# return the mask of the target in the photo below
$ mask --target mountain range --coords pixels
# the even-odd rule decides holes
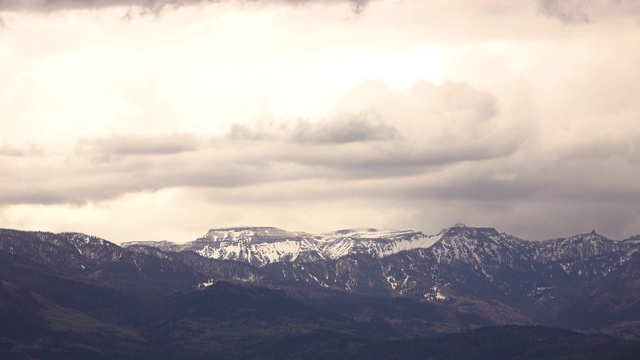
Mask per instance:
[[[237,274],[233,279],[278,286],[317,287],[378,296],[404,297],[419,301],[447,301],[458,306],[487,308],[481,311],[498,312],[492,320],[510,323],[515,319],[568,327],[617,329],[620,321],[635,328],[636,316],[601,316],[584,318],[578,308],[585,307],[589,312],[603,314],[613,311],[607,304],[612,292],[629,300],[615,306],[617,312],[637,314],[640,310],[637,286],[640,255],[640,235],[620,241],[614,241],[594,232],[543,241],[528,241],[488,228],[469,227],[458,224],[433,236],[413,231],[379,231],[375,229],[352,229],[317,235],[265,227],[212,229],[203,237],[181,245],[166,242],[126,243],[125,248],[135,251],[147,251],[150,247],[182,253],[194,252],[202,257],[219,260],[227,260],[252,265],[248,275]]]
[[[181,350],[197,358],[197,345],[207,344],[215,334],[269,333],[268,340],[259,336],[263,349],[291,336],[305,343],[299,336],[312,333],[324,334],[334,341],[354,341],[360,345],[391,341],[439,336],[453,332],[503,325],[559,327],[593,334],[605,334],[630,340],[640,339],[640,235],[616,242],[594,232],[543,241],[526,241],[490,228],[468,227],[460,223],[433,236],[414,231],[381,231],[374,229],[352,229],[323,234],[292,232],[270,227],[223,228],[210,230],[201,238],[182,244],[166,242],[131,242],[120,245],[86,234],[0,230],[0,316],[20,319],[20,326],[0,330],[0,346],[7,354],[18,354],[17,349],[37,350],[40,345],[24,344],[7,334],[29,333],[32,325],[53,342],[60,332],[89,334],[81,344],[100,348],[101,341],[90,334],[106,334],[134,354],[146,344],[187,344]],[[233,348],[214,341],[207,353],[245,359]],[[185,342],[184,334],[201,334]],[[71,351],[59,344],[61,355]]]

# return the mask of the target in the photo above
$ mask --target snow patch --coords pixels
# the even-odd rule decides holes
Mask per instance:
[[[448,299],[446,296],[442,295],[441,291],[438,286],[434,286],[432,287],[431,287],[429,292],[424,294],[423,298],[424,297],[426,301],[443,301]]]
[[[212,279],[210,279],[206,282],[205,282],[197,284],[197,287],[200,288],[206,288],[215,284],[215,281]]]

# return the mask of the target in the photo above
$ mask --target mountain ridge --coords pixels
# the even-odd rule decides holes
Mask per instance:
[[[203,237],[193,242],[202,248],[173,248],[170,242],[134,243],[122,246],[91,235],[67,232],[60,234],[0,229],[0,280],[22,284],[74,311],[84,311],[103,303],[102,298],[128,302],[131,296],[140,297],[152,305],[165,292],[190,292],[223,281],[286,289],[300,298],[331,298],[341,293],[388,299],[404,299],[471,316],[481,324],[505,325],[510,324],[563,326],[584,331],[608,331],[619,336],[627,332],[640,334],[640,236],[635,236],[622,241],[614,241],[593,232],[568,237],[535,242],[520,239],[492,228],[475,228],[458,225],[431,236],[413,231],[383,231],[372,229],[344,229],[322,235],[277,231],[272,228],[211,229],[209,238]],[[260,236],[269,237],[266,242],[253,241],[257,229]],[[454,321],[442,327],[460,329],[461,324]],[[98,298],[88,301],[81,294],[92,294]],[[584,319],[585,314],[594,314],[594,320]],[[428,322],[411,328],[431,327]],[[209,253],[197,250],[208,249]]]
[[[192,241],[180,244],[165,241],[159,242],[127,242],[120,244],[124,247],[141,246],[153,246],[168,251],[194,251],[204,257],[248,262],[253,265],[262,266],[272,263],[298,261],[320,261],[358,254],[368,254],[376,258],[382,258],[408,250],[421,249],[428,249],[439,243],[445,247],[461,249],[470,245],[464,240],[475,239],[482,242],[505,243],[512,247],[517,246],[535,252],[534,256],[553,261],[563,257],[577,258],[613,251],[625,244],[632,244],[640,235],[623,240],[611,240],[593,231],[568,237],[545,240],[526,240],[504,233],[500,233],[493,227],[469,227],[463,224],[457,224],[432,235],[412,230],[378,230],[373,228],[345,229],[326,233],[314,234],[303,232],[293,232],[273,227],[235,227],[210,229],[204,236]],[[579,247],[579,256],[565,249],[573,249]]]

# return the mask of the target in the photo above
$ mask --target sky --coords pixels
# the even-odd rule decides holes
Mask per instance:
[[[348,228],[414,229],[431,235],[457,223],[490,227],[532,241],[596,231],[614,240],[640,235],[640,3],[632,0],[483,1],[447,0],[0,0],[0,227],[29,230],[85,232],[116,242],[147,240],[192,241],[211,228],[238,226],[274,226],[289,230],[319,233]]]

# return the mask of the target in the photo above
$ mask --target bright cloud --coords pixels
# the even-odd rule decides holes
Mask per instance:
[[[636,2],[616,1],[573,2],[431,1],[133,1],[61,1],[0,1],[0,179],[0,221],[3,227],[61,231],[83,231],[117,241],[145,239],[191,240],[211,227],[241,225],[273,225],[293,230],[324,231],[345,227],[411,228],[431,233],[457,222],[494,227],[525,238],[538,239],[596,230],[615,239],[640,234],[640,105],[636,100],[640,94],[640,27]]]

